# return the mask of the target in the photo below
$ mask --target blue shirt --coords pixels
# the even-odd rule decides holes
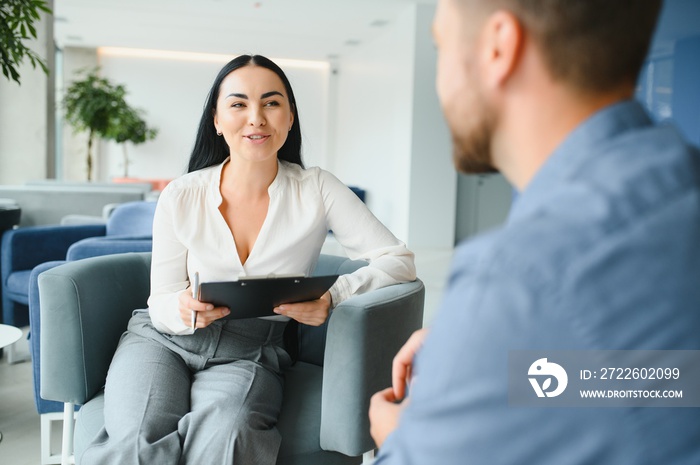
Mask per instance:
[[[700,464],[700,408],[559,408],[513,407],[508,404],[508,352],[514,350],[696,350],[700,349],[700,152],[684,142],[674,128],[654,126],[639,104],[627,100],[599,111],[575,129],[553,153],[514,204],[506,226],[461,245],[455,253],[446,294],[429,335],[415,362],[416,375],[409,404],[402,414],[399,428],[386,440],[375,465],[451,464],[528,464],[549,465],[586,464]]]

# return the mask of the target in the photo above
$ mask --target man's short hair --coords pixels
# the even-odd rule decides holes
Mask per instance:
[[[542,50],[546,64],[553,78],[570,84],[579,90],[597,92],[612,90],[626,84],[635,84],[648,50],[663,0],[477,0],[481,7],[491,11],[502,8],[510,11],[517,16]],[[467,5],[475,0],[468,0]]]

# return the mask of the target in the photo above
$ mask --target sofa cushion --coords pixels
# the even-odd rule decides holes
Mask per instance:
[[[128,202],[117,206],[108,218],[106,236],[152,236],[153,222],[157,202],[151,201],[138,201],[134,202]]]
[[[300,324],[298,328],[299,351],[298,356],[298,360],[319,366],[323,366],[328,320],[320,326],[312,326]],[[344,257],[332,256],[324,256],[324,260],[320,260],[313,272],[313,276],[318,276],[338,274],[340,275],[351,273],[362,267],[367,265],[367,261],[359,260],[354,261]]]
[[[91,257],[114,254],[132,252],[151,252],[152,248],[152,239],[150,236],[146,237],[124,237],[105,236],[103,237],[87,238],[74,243],[68,250],[65,258],[69,261],[73,261]]]
[[[284,456],[290,444],[295,444],[294,451],[306,453],[320,449],[321,390],[323,371],[321,367],[302,362],[298,362],[285,372],[285,390],[283,404],[278,426],[283,435],[279,455]]]
[[[5,290],[10,298],[11,298],[15,301],[24,305],[28,305],[28,293],[31,270],[24,270],[12,273],[8,276],[7,283]]]

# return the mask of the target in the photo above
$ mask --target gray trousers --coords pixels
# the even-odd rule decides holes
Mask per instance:
[[[220,465],[275,464],[281,438],[276,426],[282,402],[283,386],[282,372],[291,364],[289,356],[283,347],[284,323],[257,319],[218,321],[190,336],[173,336],[160,333],[152,327],[147,311],[139,310],[131,318],[127,332],[123,335],[109,369],[105,390],[105,426],[77,462],[82,465],[149,465],[194,464]]]

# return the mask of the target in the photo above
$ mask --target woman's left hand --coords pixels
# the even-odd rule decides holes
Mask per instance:
[[[281,315],[287,316],[301,323],[312,326],[319,326],[327,320],[331,304],[331,297],[328,291],[322,297],[316,300],[296,303],[283,304],[274,308],[274,312]]]

